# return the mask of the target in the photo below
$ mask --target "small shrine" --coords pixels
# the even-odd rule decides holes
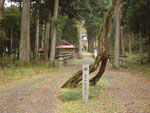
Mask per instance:
[[[56,47],[58,54],[69,54],[74,55],[75,47],[75,46],[64,40],[62,40],[61,44],[56,46]]]

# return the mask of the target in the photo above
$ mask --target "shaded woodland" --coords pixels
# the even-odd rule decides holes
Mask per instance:
[[[83,0],[69,0],[71,1],[63,0],[64,1],[58,0],[10,0],[1,0],[0,3],[0,62],[2,69],[8,64],[4,62],[8,59],[10,59],[10,62],[18,62],[18,64],[16,65],[27,66],[32,63],[32,61],[38,62],[41,61],[47,61],[50,67],[56,67],[56,45],[60,44],[63,39],[76,46],[78,51],[78,58],[81,59],[83,58],[82,52],[85,51],[93,52],[94,47],[98,49],[98,55],[94,63],[90,65],[90,73],[91,73],[98,69],[98,73],[90,80],[91,85],[95,85],[100,79],[105,70],[109,55],[113,53],[113,68],[118,69],[119,67],[119,56],[129,56],[135,53],[139,58],[137,62],[142,65],[150,63],[150,7],[150,1],[148,0]],[[80,71],[75,74],[75,76],[69,79],[62,87],[68,87],[75,88],[81,80],[82,71]],[[88,46],[85,48],[83,47],[82,38],[84,32],[87,36],[88,42]],[[44,51],[41,57],[39,51],[40,48]],[[11,3],[8,7],[6,2]]]

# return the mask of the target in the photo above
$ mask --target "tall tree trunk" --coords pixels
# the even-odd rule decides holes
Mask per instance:
[[[5,0],[1,0],[0,3],[0,21],[2,18],[2,13],[4,6]]]
[[[120,32],[120,54],[124,55],[124,47],[123,34],[123,29],[121,25]]]
[[[129,54],[132,54],[132,35],[130,34],[128,35],[129,41]]]
[[[44,36],[45,32],[45,23],[43,23],[42,30],[42,37],[41,44],[41,48],[44,49],[44,47],[45,35]]]
[[[82,59],[82,28],[83,24],[82,19],[78,22],[80,22],[79,27],[79,48],[78,55],[79,59]]]
[[[119,68],[119,62],[120,48],[119,49],[120,45],[119,47],[120,41],[120,6],[119,6],[116,13],[116,24],[115,37],[115,44],[114,53],[114,57],[113,68]]]
[[[21,63],[25,64],[29,64],[30,60],[30,0],[23,0],[23,7],[22,18],[21,29],[20,44],[20,52],[19,56],[20,54],[19,58]]]
[[[150,63],[150,36],[148,36],[148,54],[147,59],[147,63]]]
[[[140,63],[143,64],[143,40],[141,32],[140,33]]]
[[[13,29],[11,27],[11,34],[10,32],[11,37],[10,38],[11,42],[10,47],[10,51],[12,51],[13,45]]]
[[[94,39],[94,48],[96,48],[96,41],[97,43],[96,37],[98,36],[95,36]]]
[[[123,27],[121,32],[123,33],[121,33],[122,37],[122,55],[125,55],[125,38],[123,29]]]
[[[52,36],[51,45],[51,49],[50,53],[51,51],[50,58],[50,65],[53,66],[55,65],[55,56],[56,44],[56,40],[57,30],[57,26],[54,22],[52,28]],[[53,18],[54,16],[54,21],[56,21],[58,14],[59,0],[55,0],[54,7],[54,11]]]
[[[35,60],[38,60],[39,50],[39,9],[37,10],[36,21],[36,34],[35,47]]]
[[[120,0],[114,0],[111,7],[110,8],[107,12],[104,18],[104,22],[102,26],[101,27],[98,37],[98,55],[94,63],[90,65],[89,72],[91,73],[95,71],[99,66],[100,62],[103,62],[103,65],[100,65],[105,67],[103,67],[100,68],[99,74],[96,75],[96,78],[98,78],[92,81],[95,77],[90,80],[91,84],[95,84],[98,82],[96,81],[95,80],[98,80],[102,75],[106,65],[105,64],[106,61],[107,63],[107,60],[104,60],[108,58],[109,44],[108,46],[109,41],[108,43],[109,40],[111,28],[114,16],[114,13],[116,9],[120,3]],[[72,77],[67,81],[63,84],[62,88],[74,88],[78,86],[78,84],[82,79],[82,70],[79,71]]]
[[[5,0],[0,0],[0,22],[2,19],[2,15],[4,6]],[[5,32],[3,28],[1,26],[0,28],[0,36],[5,37]]]
[[[91,50],[92,46],[91,41],[92,36],[90,31],[88,34],[88,51],[91,52],[92,52],[92,48]]]
[[[92,32],[92,35],[91,46],[92,44],[91,48],[91,52],[93,52],[94,46],[94,34]]]
[[[45,52],[44,50],[45,54],[45,60],[47,61],[48,60],[49,52],[49,46],[50,32],[50,16],[49,14],[49,19],[46,23],[46,29],[45,42]]]
[[[22,4],[22,0],[19,0],[19,10],[22,11],[22,6],[21,8]]]

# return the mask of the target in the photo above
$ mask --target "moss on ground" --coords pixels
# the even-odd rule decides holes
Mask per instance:
[[[3,69],[0,70],[0,85],[6,84],[10,82],[20,80],[25,78],[34,76],[43,74],[53,72],[51,71],[56,71],[61,69],[62,68],[58,68],[58,62],[56,66],[57,67],[52,68],[49,66],[49,62],[42,61],[36,62],[31,62],[31,64],[27,66],[20,66],[18,61],[14,62],[9,60],[7,60],[4,62],[4,66],[5,65]]]

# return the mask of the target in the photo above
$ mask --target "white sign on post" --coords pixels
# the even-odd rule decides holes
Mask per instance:
[[[82,97],[83,101],[88,102],[89,90],[89,65],[83,65],[82,71],[83,69],[82,82]]]

